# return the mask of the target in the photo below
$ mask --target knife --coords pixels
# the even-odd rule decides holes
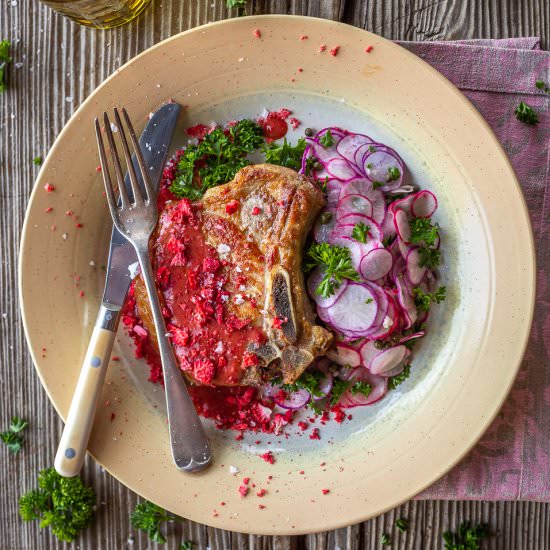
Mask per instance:
[[[111,238],[105,287],[97,318],[84,359],[54,463],[56,471],[62,476],[71,477],[78,475],[83,463],[96,410],[120,317],[120,313],[138,264],[134,247],[113,226]],[[157,191],[181,107],[178,103],[170,103],[160,108],[149,120],[140,138],[139,143],[146,165],[150,168],[151,182]],[[136,158],[133,155],[132,159],[141,186],[143,184]],[[130,178],[126,173],[125,184],[131,194]]]

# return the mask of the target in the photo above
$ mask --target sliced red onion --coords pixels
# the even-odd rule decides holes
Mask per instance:
[[[379,352],[370,362],[369,369],[373,374],[380,375],[393,369],[400,365],[405,358],[410,354],[410,350],[403,345],[398,345],[393,347],[385,349]]]
[[[286,399],[282,399],[277,396],[277,394],[273,397],[276,404],[283,408],[291,410],[299,409],[305,406],[311,399],[311,395],[306,389],[301,389],[291,393],[286,393]]]
[[[337,342],[336,345],[327,352],[327,356],[337,364],[343,366],[358,367],[361,363],[361,357],[359,351],[350,345],[343,342]]]
[[[393,258],[391,252],[384,248],[374,248],[361,258],[358,273],[367,280],[375,281],[382,278],[391,270],[393,263]]]
[[[358,406],[363,406],[372,405],[384,397],[387,392],[387,378],[374,375],[367,368],[360,367],[353,370],[349,376],[347,381],[356,382],[365,382],[371,385],[372,389],[368,396],[358,393],[352,394],[351,389],[344,392],[338,404],[343,408],[350,408]]]
[[[411,205],[411,212],[414,217],[420,217],[427,218],[431,217],[438,207],[438,203],[434,194],[427,190],[422,190],[415,195]]]
[[[381,374],[378,376],[382,376],[388,378],[399,375],[403,370],[405,365],[403,363],[399,365],[395,367],[395,368]]]
[[[358,174],[350,164],[349,162],[342,158],[333,158],[325,164],[325,168],[329,175],[339,180],[344,182],[349,180],[357,176]]]
[[[410,281],[413,285],[417,285],[423,280],[425,273],[426,275],[427,268],[420,265],[420,255],[418,247],[412,247],[406,257],[406,268],[408,277]]]

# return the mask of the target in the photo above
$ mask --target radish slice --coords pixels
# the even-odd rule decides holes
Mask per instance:
[[[414,246],[409,252],[406,258],[406,268],[408,277],[410,281],[413,285],[418,285],[422,280],[426,274],[427,268],[420,265],[420,254],[418,248]]]
[[[349,390],[345,391],[338,404],[343,408],[350,408],[358,406],[365,406],[374,404],[385,396],[387,392],[387,378],[372,374],[368,369],[362,368],[357,368],[352,371],[348,378],[349,382],[365,382],[371,385],[372,389],[368,396],[358,393],[354,394]]]
[[[316,395],[312,396],[315,401],[321,400],[328,396],[332,390],[333,384],[333,378],[331,374],[328,373],[320,379],[318,387],[319,391],[322,395]]]
[[[396,376],[400,374],[403,370],[405,365],[403,364],[402,364],[389,371],[380,374],[380,376],[387,377],[387,378]]]
[[[411,340],[421,338],[425,336],[425,331],[420,331],[418,332],[410,335],[403,338],[399,341],[399,344],[402,344]]]
[[[395,201],[390,203],[389,208],[392,212],[396,212],[398,210],[402,210],[408,214],[410,213],[412,202],[416,195],[409,195],[409,196]]]
[[[348,344],[341,342],[337,342],[335,347],[327,352],[327,357],[342,366],[357,367],[361,364],[361,357],[358,351]]]
[[[396,240],[398,248],[403,259],[406,259],[408,255],[411,250],[411,246],[407,245],[399,238],[396,239]]]
[[[411,352],[403,345],[398,345],[379,352],[370,362],[369,369],[373,374],[380,375],[397,367]]]
[[[291,410],[299,409],[305,406],[311,399],[311,395],[306,389],[301,389],[297,391],[290,393],[286,393],[286,398],[284,399],[278,397],[277,394],[273,397],[276,404],[283,408]]]
[[[328,173],[333,177],[337,179],[342,181],[346,181],[358,175],[354,169],[345,159],[341,158],[334,158],[325,164],[325,168]]]
[[[405,244],[410,244],[411,233],[408,216],[403,210],[399,209],[394,212],[394,224],[398,235]]]
[[[376,348],[373,340],[368,340],[361,346],[360,351],[361,364],[363,367],[367,367],[375,356],[381,351]]]
[[[375,340],[381,340],[386,338],[389,336],[400,326],[398,309],[390,295],[387,293],[388,307],[387,312],[381,324],[377,330],[373,332],[369,332],[366,336],[370,339]]]
[[[438,207],[438,203],[436,198],[434,194],[428,190],[424,190],[417,193],[414,198],[411,205],[411,212],[414,217],[419,217],[426,218],[431,217]]]
[[[324,272],[320,267],[316,267],[308,278],[307,281],[307,287],[308,293],[320,308],[327,308],[334,304],[340,295],[345,289],[348,283],[348,279],[344,279],[340,285],[335,290],[334,294],[326,298],[320,295],[316,292],[324,276]]]
[[[395,283],[398,291],[397,296],[398,303],[401,307],[405,320],[404,329],[408,329],[416,322],[418,314],[414,301],[409,291],[404,282],[404,276],[400,275],[396,278]]]
[[[334,211],[329,210],[325,210],[318,216],[315,224],[313,230],[313,236],[314,240],[318,243],[328,242],[330,236],[336,224],[336,216]]]
[[[372,325],[375,319],[379,307],[376,295],[367,285],[363,285],[358,283],[350,282],[334,304],[327,308],[330,319],[330,324],[334,326],[337,330],[354,334],[367,331]]]
[[[369,250],[378,243],[380,243],[382,239],[382,232],[380,227],[372,218],[366,217],[363,223],[369,227],[366,243],[362,243],[354,239],[352,235],[356,224],[354,223],[342,223],[338,222],[335,227],[329,240],[330,244],[337,244],[337,242],[346,243],[346,241],[351,241],[359,243],[357,244],[367,244]]]
[[[363,164],[359,166],[360,170],[368,177],[371,182],[382,183],[381,190],[385,191],[389,191],[400,187],[403,179],[404,163],[397,153],[392,149],[384,145],[376,144],[373,151],[369,150],[362,160]],[[392,177],[392,171],[395,171],[396,177]]]
[[[373,189],[371,183],[365,179],[356,178],[343,185],[340,197],[342,199],[349,195],[359,195],[368,199],[372,205],[372,212],[371,216],[379,224],[383,222],[386,211],[386,205],[383,192],[377,189]]]
[[[317,305],[316,310],[319,317],[322,321],[328,324],[330,319],[330,318],[328,314],[328,309]]]
[[[342,217],[349,214],[362,214],[371,218],[374,210],[371,200],[366,195],[352,194],[347,194],[349,195],[340,196],[336,209],[337,217]]]
[[[373,143],[373,141],[370,137],[363,134],[349,134],[340,140],[336,148],[337,152],[350,163],[355,164],[355,154],[360,147],[366,145]]]
[[[383,277],[390,271],[393,264],[393,258],[391,252],[384,248],[375,248],[362,257],[359,267],[359,272],[365,279],[374,281]]]

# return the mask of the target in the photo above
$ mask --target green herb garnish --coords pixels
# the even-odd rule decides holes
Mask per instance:
[[[32,164],[39,166],[41,165],[43,160],[41,155],[36,157],[34,157],[32,162],[34,163]]]
[[[350,391],[352,395],[362,394],[363,396],[368,397],[372,390],[373,389],[371,385],[367,383],[362,381],[357,381],[359,382],[356,382],[351,386]]]
[[[385,185],[385,182],[375,181],[374,180],[372,184],[373,188],[373,189],[377,189]]]
[[[522,122],[529,125],[536,125],[539,121],[537,113],[528,105],[521,101],[514,111],[517,119]]]
[[[387,534],[385,533],[381,535],[380,542],[383,546],[390,546],[392,543],[390,536]]]
[[[180,520],[180,517],[172,514],[155,504],[149,501],[145,501],[138,504],[135,508],[130,517],[131,524],[134,528],[145,531],[151,541],[162,544],[166,543],[166,537],[162,534],[161,529],[162,524],[169,521]]]
[[[315,170],[315,166],[317,162],[317,160],[315,157],[311,156],[306,159],[305,171],[304,171],[306,176],[310,176],[312,170]]]
[[[328,148],[332,146],[335,142],[330,130],[327,130],[325,134],[319,138],[319,142],[324,148]]]
[[[337,404],[347,389],[351,386],[351,382],[343,380],[339,378],[334,378],[333,385],[330,396],[330,405],[333,406]]]
[[[489,535],[489,530],[487,524],[478,524],[472,527],[470,522],[464,522],[460,525],[457,533],[447,532],[443,533],[443,540],[445,544],[445,550],[480,550],[480,541]]]
[[[208,134],[204,138],[198,145],[188,145],[178,164],[176,177],[170,188],[171,192],[179,198],[200,199],[207,189],[230,181],[240,169],[250,164],[247,155],[261,146],[264,142],[262,128],[254,121],[247,119],[243,119],[227,130],[218,127]]]
[[[324,395],[320,389],[319,384],[324,375],[321,371],[311,371],[307,370],[292,384],[281,384],[280,380],[275,383],[280,384],[284,392],[293,393],[301,389],[307,390],[312,396],[319,397]]]
[[[359,222],[354,226],[351,234],[352,238],[361,243],[366,243],[369,231],[370,231],[370,227],[362,222]]]
[[[439,228],[438,224],[432,224],[428,218],[413,218],[410,222],[411,235],[410,242],[414,244],[424,244],[428,246],[434,245],[439,234]]]
[[[427,312],[430,308],[433,302],[434,303],[438,304],[446,298],[446,286],[440,286],[435,293],[424,292],[421,288],[417,287],[413,288],[413,294],[416,307],[420,311]]]
[[[359,280],[359,276],[353,267],[351,261],[350,250],[346,247],[333,246],[326,243],[314,243],[309,248],[306,255],[310,261],[305,265],[305,271],[307,272],[318,266],[322,267],[324,274],[323,278],[316,291],[316,293],[324,297],[328,297],[334,294],[337,289],[345,278],[356,281]]]
[[[11,62],[11,58],[9,54],[11,43],[7,40],[1,40],[0,43],[0,93],[6,90],[6,85],[4,79],[5,74],[4,74],[8,64]]]
[[[290,168],[298,171],[301,167],[303,154],[306,146],[306,142],[304,138],[300,138],[294,147],[284,138],[283,143],[281,144],[272,143],[263,145],[262,151],[265,155],[266,162]]]
[[[422,267],[433,268],[437,267],[440,263],[441,257],[441,253],[438,249],[420,246],[418,250],[420,258],[419,265]]]
[[[367,305],[373,302],[375,300],[372,298],[367,298],[369,299],[365,300],[365,304],[367,304]]]
[[[536,88],[548,94],[549,92],[550,94],[550,89],[541,78],[535,82],[535,84]]]
[[[397,529],[402,532],[404,532],[408,529],[409,525],[409,521],[403,518],[399,518],[401,519],[396,520],[395,524]]]
[[[8,429],[0,434],[0,438],[7,446],[10,452],[17,453],[21,450],[24,441],[21,432],[28,426],[28,422],[16,416],[12,417],[10,425]]]
[[[59,475],[53,467],[40,471],[38,478],[39,488],[31,491],[21,497],[19,501],[19,512],[23,521],[40,520],[40,528],[50,527],[53,534],[61,541],[72,542],[82,530],[89,526],[93,519],[96,497],[92,488],[84,485],[80,477],[65,478]]]
[[[179,550],[191,550],[195,547],[195,543],[192,541],[188,540],[180,543],[180,545]]]
[[[389,167],[387,171],[388,174],[387,179],[388,182],[398,180],[401,175],[399,168],[395,167]]]
[[[371,145],[368,148],[369,152],[376,152],[376,150],[377,150],[375,146]]]
[[[229,9],[235,8],[239,10],[244,10],[246,6],[246,0],[226,0],[226,4]]]
[[[388,389],[394,389],[406,380],[410,375],[411,365],[409,364],[404,366],[403,371],[398,375],[389,378],[388,385]]]

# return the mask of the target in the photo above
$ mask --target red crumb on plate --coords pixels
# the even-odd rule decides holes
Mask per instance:
[[[270,464],[274,464],[276,460],[272,452],[271,451],[267,451],[267,452],[259,456],[261,457],[264,461]]]
[[[79,222],[80,223],[76,223],[75,226],[77,228],[82,228],[83,226],[83,224]]]
[[[298,118],[292,117],[289,120],[289,122],[292,128],[295,129],[299,127],[301,123],[302,122],[297,119]]]
[[[212,129],[212,128],[203,124],[198,124],[188,128],[185,133],[191,137],[199,139],[203,139]]]
[[[309,436],[310,439],[313,440],[320,440],[319,428],[314,428]]]
[[[253,32],[253,36],[259,39],[261,36],[261,31],[258,29],[254,29]]]
[[[257,206],[254,206],[251,212],[252,215],[259,215],[261,213],[261,209]]]
[[[303,41],[308,39],[308,36],[303,34],[301,36],[300,34],[299,40],[302,40]]]
[[[309,425],[308,423],[301,421],[299,421],[298,424],[297,424],[300,429],[300,430],[304,431],[308,429]]]
[[[238,492],[240,495],[243,498],[247,496],[249,492],[249,487],[243,484],[238,487]]]
[[[99,164],[96,168],[97,173],[98,172],[101,172],[102,170],[101,166]]]
[[[255,494],[259,497],[263,497],[267,492],[267,490],[262,488],[262,489]]]
[[[332,48],[331,48],[329,53],[330,53],[331,56],[335,57],[338,55],[340,48],[340,46],[336,46]]]
[[[370,53],[373,49],[373,47],[374,46],[370,45],[366,47],[365,50],[366,53]]]
[[[331,490],[324,488],[326,489],[322,489],[322,494],[325,495],[331,492],[329,491]]]
[[[49,193],[53,192],[55,190],[55,186],[49,183],[47,183],[44,185],[44,189]]]
[[[319,47],[318,52],[321,53],[325,51],[327,47],[326,44],[321,44]]]

